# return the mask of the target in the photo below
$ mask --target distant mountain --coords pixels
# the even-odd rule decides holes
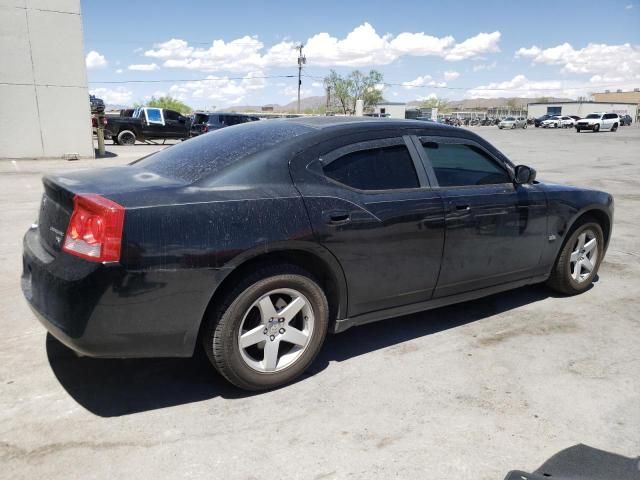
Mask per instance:
[[[507,107],[509,102],[513,101],[515,105],[526,108],[527,104],[539,100],[539,97],[534,98],[520,97],[501,97],[499,98],[486,98],[455,100],[449,101],[448,105],[449,109],[461,111],[472,109],[482,109]],[[276,104],[258,105],[246,105],[226,108],[222,111],[249,112],[261,112],[263,107],[272,107],[274,113],[295,113],[297,110],[297,101],[293,101],[284,105]],[[312,96],[301,99],[301,112],[312,110],[318,110],[326,105],[326,96]],[[549,102],[570,101],[574,99],[557,97],[546,97]],[[424,102],[417,100],[407,102],[407,107],[417,107]]]
[[[501,97],[499,98],[484,98],[457,100],[449,101],[448,105],[449,109],[463,111],[469,109],[484,109],[500,107],[507,107],[509,102],[513,102],[514,105],[526,108],[527,104],[540,100],[539,97],[534,98],[520,97]],[[572,99],[568,98],[550,97],[544,97],[550,102],[572,101]],[[416,100],[407,103],[407,106],[411,106],[415,107],[419,106],[423,102]]]
[[[295,113],[297,110],[297,99],[285,105],[271,104],[256,106],[246,105],[226,108],[222,111],[249,112],[261,112],[263,107],[272,107],[274,113]],[[326,96],[313,96],[309,97],[301,98],[300,107],[301,112],[305,113],[305,110],[315,110],[325,106],[326,104]]]

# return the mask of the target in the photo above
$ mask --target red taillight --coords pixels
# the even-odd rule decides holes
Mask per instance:
[[[116,262],[120,260],[121,243],[124,220],[124,208],[118,204],[97,194],[79,194],[74,197],[74,207],[64,240],[63,250],[71,254],[96,262]]]
[[[209,131],[209,127],[206,123],[205,125],[203,125],[202,131],[203,133],[207,133]]]

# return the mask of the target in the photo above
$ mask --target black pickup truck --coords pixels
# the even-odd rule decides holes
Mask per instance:
[[[120,116],[108,116],[105,128],[105,137],[113,140],[114,144],[133,145],[137,141],[176,139],[186,139],[190,137],[191,119],[175,111],[161,108],[149,107],[142,107],[134,110],[130,116],[125,116],[128,112]]]

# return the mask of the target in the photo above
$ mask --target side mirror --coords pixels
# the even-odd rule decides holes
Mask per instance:
[[[533,183],[536,177],[536,171],[532,168],[525,165],[519,165],[515,167],[515,176],[514,181],[518,184],[524,184]]]

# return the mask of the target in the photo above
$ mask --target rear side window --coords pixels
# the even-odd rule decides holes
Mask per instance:
[[[165,120],[175,120],[177,121],[182,116],[177,112],[169,110],[165,110],[164,112]]]
[[[405,145],[398,145],[358,151],[347,154],[322,167],[326,176],[344,185],[361,190],[387,190],[413,188],[419,188],[419,182],[412,159]]]
[[[149,123],[163,123],[163,118],[161,109],[157,108],[148,108],[146,111],[146,116]]]
[[[249,156],[263,151],[305,133],[313,130],[303,125],[275,120],[271,120],[267,122],[252,122],[245,125],[217,130],[188,140],[165,149],[131,164],[165,177],[181,179],[188,183],[192,183],[220,172],[235,163]]]
[[[491,184],[510,183],[511,179],[505,170],[479,148],[472,145],[462,144],[453,144],[430,142],[423,142],[423,146],[432,166],[440,187],[450,187]]]

